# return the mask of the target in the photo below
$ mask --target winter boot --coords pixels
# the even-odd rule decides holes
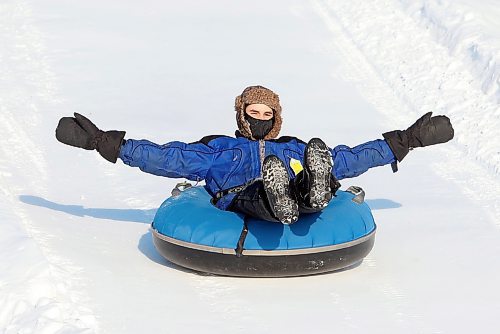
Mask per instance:
[[[299,213],[298,208],[298,204],[292,196],[289,184],[290,181],[288,173],[284,164],[278,157],[272,155],[265,158],[263,165],[263,182],[268,201],[273,212],[273,213],[280,222],[287,225],[295,223],[298,219]]]
[[[302,183],[307,183],[309,192],[304,198],[309,200],[309,206],[314,209],[318,208],[319,209],[326,207],[331,199],[336,189],[332,189],[332,183],[336,185],[337,183],[332,174],[333,160],[328,146],[319,138],[313,138],[307,144],[304,157],[305,165],[304,173]],[[304,186],[303,184],[300,188],[303,193]]]

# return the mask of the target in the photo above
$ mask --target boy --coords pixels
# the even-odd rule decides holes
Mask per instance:
[[[321,139],[313,138],[307,144],[297,138],[288,136],[277,138],[282,122],[280,101],[278,95],[263,86],[249,86],[236,98],[235,106],[238,129],[233,137],[212,134],[190,144],[175,141],[160,145],[144,140],[124,139],[125,131],[101,131],[89,120],[76,112],[74,117],[65,117],[60,120],[56,132],[56,137],[60,142],[89,150],[97,150],[106,160],[115,163],[119,157],[124,163],[152,174],[175,178],[184,178],[195,181],[206,180],[205,188],[212,197],[212,203],[220,209],[240,212],[257,218],[289,224],[296,222],[300,213],[318,212],[326,207],[340,185],[338,180],[358,176],[373,167],[389,164],[397,171],[397,162],[401,162],[411,149],[447,142],[453,138],[454,132],[448,116],[431,116],[431,112],[424,115],[406,130],[396,130],[382,134],[385,139],[378,139],[351,148],[342,144],[330,149]]]

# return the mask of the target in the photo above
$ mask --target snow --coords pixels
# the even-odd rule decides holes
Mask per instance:
[[[289,332],[390,333],[449,333],[492,332],[497,327],[500,302],[498,257],[500,253],[500,158],[498,131],[500,124],[500,32],[498,20],[500,9],[495,0],[463,0],[285,1],[237,3],[231,1],[205,2],[113,1],[4,0],[0,5],[0,153],[0,333],[76,333],[205,332],[214,333]],[[381,137],[382,132],[406,127],[426,111],[451,116],[456,138],[448,144],[412,151],[394,175],[389,167],[374,169],[355,179],[342,181],[343,189],[356,184],[364,188],[378,226],[375,247],[359,267],[341,272],[309,277],[281,279],[245,279],[200,275],[168,263],[155,251],[148,228],[155,211],[178,180],[155,177],[120,164],[109,164],[96,154],[58,144],[53,133],[59,118],[77,112],[87,115],[102,129],[127,130],[127,138],[145,138],[162,143],[172,140],[195,141],[207,134],[232,134],[235,128],[233,98],[250,84],[264,84],[280,93],[285,117],[282,134],[296,135],[305,140],[317,135],[331,145],[353,145]]]

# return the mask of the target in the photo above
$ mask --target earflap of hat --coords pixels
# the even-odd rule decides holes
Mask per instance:
[[[246,106],[245,104],[241,102],[241,98],[240,97],[239,101],[240,108],[236,110],[236,119],[239,131],[245,137],[250,139],[255,140],[252,135],[249,122],[248,122],[245,117],[245,112]],[[239,97],[237,97],[235,106],[238,106],[238,99]]]
[[[243,106],[241,105],[243,104],[242,100],[242,96],[240,95],[238,95],[235,100],[235,110],[236,112],[240,112]]]
[[[282,119],[281,112],[275,111],[274,112],[273,119],[274,117],[273,127],[269,132],[264,138],[266,140],[273,139],[277,138],[281,129],[282,123]]]

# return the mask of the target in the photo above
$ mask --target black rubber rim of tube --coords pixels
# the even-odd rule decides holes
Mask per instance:
[[[175,264],[195,271],[226,276],[253,277],[286,277],[311,275],[341,270],[355,265],[363,260],[373,247],[375,239],[375,232],[362,242],[342,248],[314,253],[269,256],[261,255],[243,255],[238,257],[234,254],[226,254],[206,251],[183,246],[170,242],[159,237],[156,231],[153,231],[153,241],[156,248],[161,255],[169,261]]]

